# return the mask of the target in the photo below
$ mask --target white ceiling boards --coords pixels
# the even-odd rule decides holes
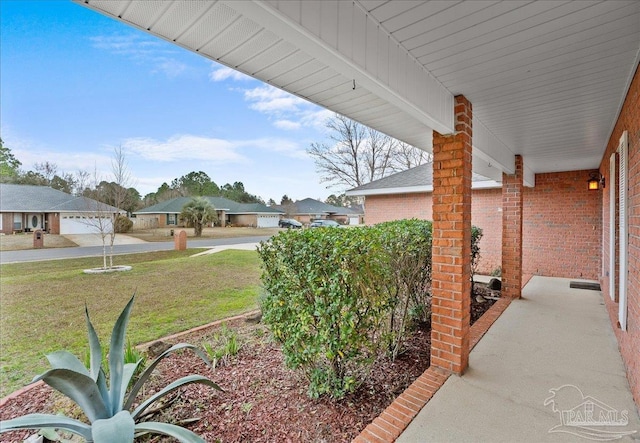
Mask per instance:
[[[308,0],[264,1],[150,1],[76,0],[77,2],[351,118],[421,148],[431,150],[432,129],[444,133],[453,132],[453,96],[463,94],[472,102],[474,121],[474,171],[500,181],[502,172],[513,172],[513,154],[523,155],[529,183],[534,173],[597,168],[638,62],[640,43],[640,2],[635,0],[599,1],[454,1]]]

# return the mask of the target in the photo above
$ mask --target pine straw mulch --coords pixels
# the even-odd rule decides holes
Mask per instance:
[[[405,350],[394,362],[381,358],[373,367],[369,376],[356,392],[338,401],[328,398],[312,399],[308,397],[306,380],[300,374],[285,367],[280,347],[270,339],[266,326],[238,320],[226,325],[238,333],[242,347],[237,355],[217,365],[216,370],[211,370],[190,351],[169,357],[158,366],[143,395],[147,397],[152,392],[185,375],[198,374],[207,376],[223,387],[224,393],[202,385],[191,385],[181,389],[172,395],[168,404],[146,420],[186,423],[194,417],[199,420],[184,425],[210,442],[347,442],[352,440],[429,366],[430,340],[429,324],[418,328],[406,343]],[[0,420],[35,412],[57,413],[64,409],[69,413],[70,402],[46,386],[38,386],[9,401],[0,412]],[[184,336],[178,341],[196,344],[211,341],[218,327]],[[479,303],[475,294],[472,298],[472,322],[478,319],[495,301],[489,300]],[[2,442],[20,442],[33,432],[24,431],[4,434],[0,437]],[[476,285],[476,293],[490,294],[483,285]],[[168,438],[151,437],[147,441],[172,441]]]

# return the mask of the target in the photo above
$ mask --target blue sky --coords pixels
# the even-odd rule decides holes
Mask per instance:
[[[122,146],[136,188],[143,195],[156,191],[161,184],[192,171],[205,171],[218,185],[241,180],[248,192],[279,202],[284,193],[293,199],[324,198],[340,189],[326,189],[326,184],[321,184],[312,159],[305,152],[310,143],[325,141],[324,123],[332,113],[194,54],[68,1],[2,1],[0,5],[1,24],[0,103],[0,133],[4,143],[23,164],[23,169],[32,169],[35,162],[52,161],[64,172],[95,171],[109,180],[114,147]]]

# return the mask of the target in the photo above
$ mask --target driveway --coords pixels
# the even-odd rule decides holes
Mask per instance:
[[[75,243],[80,247],[102,246],[102,239],[100,234],[66,234],[64,237]],[[122,234],[117,234],[114,241],[114,245],[142,244],[147,243],[143,240]],[[107,236],[106,241],[107,245],[109,245],[110,240]]]

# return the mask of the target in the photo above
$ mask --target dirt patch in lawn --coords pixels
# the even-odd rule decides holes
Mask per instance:
[[[0,251],[9,251],[33,249],[34,233],[18,233],[20,234],[8,235],[0,235]],[[77,244],[60,235],[50,234],[44,234],[44,248],[55,248],[74,247],[78,246]]]
[[[227,323],[226,328],[237,333],[241,344],[238,354],[219,363],[214,370],[209,369],[199,358],[188,352],[169,357],[159,365],[146,390],[146,396],[180,377],[195,373],[210,377],[226,391],[221,392],[199,385],[192,385],[181,389],[170,397],[170,404],[148,420],[177,423],[196,417],[198,421],[187,426],[209,442],[347,442],[352,440],[429,366],[430,342],[430,325],[424,325],[417,328],[406,343],[405,350],[394,362],[381,357],[373,367],[370,376],[356,392],[340,400],[326,398],[312,399],[307,396],[307,382],[301,374],[285,367],[280,346],[271,340],[267,328],[261,324],[251,324],[242,319]],[[32,412],[58,412],[61,397],[44,385],[31,390],[8,402],[0,412],[0,418],[5,419]],[[220,326],[183,336],[179,341],[200,345],[215,342],[220,333]],[[478,285],[478,289],[472,298],[472,322],[476,320],[493,304],[495,300],[477,298],[477,294],[492,295],[483,285]],[[2,441],[21,442],[29,432],[4,434]],[[160,438],[152,441],[171,441]]]

